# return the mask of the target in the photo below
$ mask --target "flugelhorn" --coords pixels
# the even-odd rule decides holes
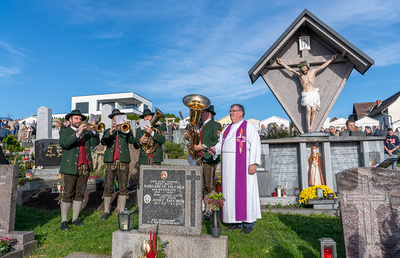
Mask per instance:
[[[198,126],[200,118],[201,112],[202,110],[208,108],[212,102],[206,97],[198,94],[191,94],[184,97],[182,101],[185,106],[189,107],[190,111],[189,125],[189,129],[188,133],[189,135],[188,144],[187,148],[190,155],[193,159],[197,159],[198,154],[196,150],[194,149],[194,145],[198,144],[199,141],[198,136]]]
[[[154,153],[154,152],[157,148],[159,145],[160,144],[156,141],[145,131],[145,136],[149,138],[148,142],[142,145],[142,150],[147,154],[149,154]],[[152,119],[150,123],[154,132],[160,134],[160,133],[158,129],[154,127],[159,120],[163,117],[165,117],[165,116],[159,109],[155,108],[155,114]]]
[[[80,126],[82,124],[84,124],[86,129],[89,130],[93,131],[95,130],[100,133],[100,132],[104,132],[105,128],[105,124],[104,123],[100,123],[96,125],[92,125],[92,124],[85,122],[83,122],[77,125]]]
[[[116,128],[122,132],[123,133],[128,133],[130,131],[131,127],[132,126],[128,123],[124,123],[122,124],[118,124]]]

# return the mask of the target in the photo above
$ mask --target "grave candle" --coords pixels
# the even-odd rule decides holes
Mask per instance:
[[[281,192],[281,187],[279,184],[277,187],[277,197],[282,197]]]

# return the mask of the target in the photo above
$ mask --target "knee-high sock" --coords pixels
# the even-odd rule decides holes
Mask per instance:
[[[78,201],[74,200],[73,203],[73,214],[72,221],[76,220],[79,216],[80,210],[82,205],[82,201]]]
[[[125,209],[126,202],[127,198],[127,196],[119,196],[119,201],[120,205],[119,209],[120,207],[120,211],[124,211]]]
[[[62,222],[67,221],[68,221],[68,214],[70,207],[71,203],[61,202],[61,210]]]
[[[110,211],[110,209],[111,197],[104,197],[104,211],[105,213],[109,213]]]

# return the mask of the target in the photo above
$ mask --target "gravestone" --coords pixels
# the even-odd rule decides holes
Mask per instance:
[[[347,257],[400,257],[400,223],[400,176],[399,171],[380,168],[371,168],[364,167],[346,170],[336,174],[337,183],[343,229],[346,254]]]
[[[110,128],[111,126],[112,121],[108,116],[112,113],[112,109],[113,109],[111,105],[107,104],[106,104],[102,106],[101,121],[101,122],[105,124],[105,128]]]
[[[37,124],[36,135],[36,139],[51,139],[52,137],[52,111],[51,109],[44,106],[41,106],[37,111]]]
[[[17,200],[17,194],[18,178],[19,170],[18,165],[0,165],[0,237],[8,237],[17,240],[17,244],[13,247],[16,251],[12,257],[26,257],[32,251],[37,248],[38,241],[34,239],[34,231],[14,231],[15,227],[16,206]]]
[[[41,166],[45,168],[46,167],[60,166],[61,164],[62,149],[59,143],[59,139],[42,139],[40,140],[36,140],[35,143],[35,165],[36,167]]]
[[[18,175],[18,165],[0,165],[0,235],[14,231],[16,210],[17,197]]]
[[[269,156],[271,172],[271,185],[276,186],[280,185],[282,188],[286,188],[289,192],[293,192],[295,188],[299,187],[298,172],[299,164],[299,160],[298,149],[295,144],[287,144],[277,145],[271,144],[269,151]]]
[[[139,232],[149,232],[152,227],[153,231],[158,223],[159,227],[159,233],[164,234],[195,235],[201,235],[202,227],[202,215],[201,211],[202,189],[202,167],[176,166],[140,166],[139,209]]]

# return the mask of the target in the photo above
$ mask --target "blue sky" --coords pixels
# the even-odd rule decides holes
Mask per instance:
[[[216,119],[224,117],[233,103],[239,103],[245,106],[247,119],[251,117],[261,120],[273,115],[288,117],[261,77],[252,85],[247,72],[305,8],[306,8],[374,60],[375,64],[363,76],[354,70],[328,117],[347,117],[351,113],[353,102],[366,102],[386,99],[400,90],[399,75],[400,65],[400,6],[397,1],[238,1],[167,1],[145,1],[25,0],[1,0],[0,5],[0,79],[1,101],[0,116],[12,115],[16,118],[23,118],[36,113],[39,106],[48,106],[54,113],[68,113],[71,109],[71,96],[127,92],[134,92],[152,101],[154,106],[167,113],[188,115],[189,111],[182,103],[184,95],[196,93],[207,96],[215,106]]]

